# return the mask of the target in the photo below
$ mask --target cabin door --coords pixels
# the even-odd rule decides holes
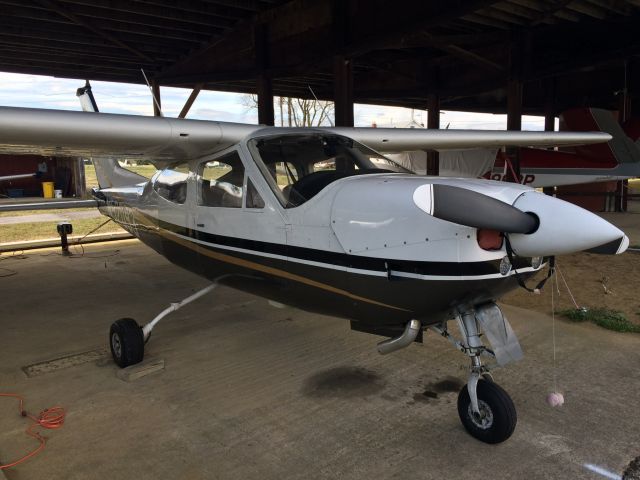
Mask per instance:
[[[197,242],[201,273],[211,280],[219,278],[225,283],[272,298],[271,290],[286,280],[286,243],[284,221],[280,213],[273,208],[268,208],[249,176],[237,150],[233,149],[218,156],[199,162],[195,169],[196,205],[194,209],[193,226]]]
[[[153,187],[158,196],[158,225],[160,234],[158,238],[159,246],[153,247],[159,249],[167,259],[176,264],[191,271],[197,271],[197,254],[189,239],[189,213],[192,203],[189,191],[191,187],[188,182],[189,174],[189,166],[185,163],[166,168],[155,177]]]

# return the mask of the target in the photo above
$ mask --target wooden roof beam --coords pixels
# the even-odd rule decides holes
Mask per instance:
[[[340,53],[346,56],[356,56],[365,53],[383,48],[389,44],[392,44],[403,38],[410,33],[425,30],[431,27],[440,25],[494,4],[497,0],[455,0],[449,2],[449,8],[442,9],[441,11],[434,11],[432,15],[419,15],[403,24],[396,30],[390,29],[387,25],[383,31],[374,28],[375,33],[368,37],[358,39],[345,47]]]
[[[533,18],[529,24],[529,26],[535,26],[541,23],[543,23],[561,13],[561,12],[567,5],[574,0],[556,0],[551,6],[543,10],[537,18]],[[572,21],[574,19],[569,19]]]
[[[209,24],[203,25],[203,16],[199,17],[201,23],[186,22],[178,18],[169,19],[141,13],[132,14],[118,10],[101,7],[91,7],[84,5],[74,4],[73,10],[76,15],[96,19],[101,22],[105,21],[118,22],[125,24],[141,25],[147,27],[161,29],[165,31],[175,31],[189,33],[195,33],[211,35],[212,27],[219,28],[223,32],[228,28],[228,24],[219,27]],[[0,0],[5,17],[21,18],[43,22],[54,22],[71,23],[66,17],[52,16],[49,10],[38,4],[23,5],[23,3],[16,0]]]
[[[200,32],[191,32],[167,29],[160,27],[154,27],[116,20],[100,19],[100,25],[103,31],[111,33],[117,32],[121,41],[137,44],[139,39],[145,39],[145,37],[153,37],[166,43],[171,40],[187,43],[200,43],[211,38],[213,30],[209,28],[206,33]],[[29,29],[58,32],[65,29],[71,33],[77,33],[77,29],[82,27],[61,16],[54,16],[44,11],[33,11],[39,13],[30,17],[7,15],[1,20],[0,24],[8,24],[14,27]]]
[[[492,8],[483,9],[476,12],[476,14],[486,17],[495,19],[500,20],[507,23],[521,26],[525,25],[527,21],[521,17],[510,12],[505,11],[491,7]]]
[[[613,2],[609,0],[585,0],[590,4],[600,7],[606,10],[614,13],[618,15],[627,16],[631,14],[634,8],[628,3],[618,2]]]
[[[0,46],[0,55],[3,59],[24,60],[27,56],[30,62],[42,63],[55,63],[63,65],[67,65],[71,63],[75,65],[92,67],[99,63],[102,66],[122,70],[139,71],[140,67],[149,68],[156,66],[151,63],[137,61],[137,62],[123,62],[119,59],[114,60],[102,57],[98,60],[93,56],[85,55],[81,53],[74,54],[70,53],[55,53],[43,51],[31,51],[26,53],[24,50],[12,50],[11,47]]]
[[[76,43],[104,47],[115,48],[124,53],[124,49],[104,38],[94,35],[88,34],[84,31],[82,26],[71,24],[45,25],[41,24],[21,25],[14,24],[7,19],[0,16],[0,35],[15,36],[19,38],[40,38],[53,41],[57,44]],[[169,49],[174,51],[181,47],[187,49],[192,43],[184,43],[180,44],[174,40],[169,40],[160,36],[152,37],[143,35],[123,33],[120,37],[122,41],[135,43],[138,50],[144,53],[151,52],[163,54]]]
[[[318,26],[318,30],[323,30],[329,46],[317,58],[311,59],[312,66],[320,61],[327,61],[334,55],[341,55],[347,57],[358,56],[373,51],[386,48],[391,44],[395,44],[413,32],[419,31],[454,20],[463,15],[494,4],[497,0],[449,0],[447,8],[443,8],[441,3],[419,2],[411,3],[420,9],[421,14],[395,27],[390,27],[389,23],[371,24],[369,29],[372,33],[358,36],[340,48],[331,48],[332,28],[331,22]],[[205,57],[215,57],[218,45],[225,42],[225,38],[234,38],[251,29],[251,25],[262,19],[259,14],[251,23],[245,22],[208,46],[198,50],[181,61],[165,69],[166,73],[173,72],[177,75],[179,71],[190,70],[198,70],[199,60]],[[294,0],[268,11],[270,17],[278,17],[279,12],[300,12],[295,7],[305,5],[304,0]],[[410,3],[414,0],[403,0],[403,3]],[[380,17],[377,21],[381,22],[385,19]]]
[[[451,43],[441,41],[436,37],[424,31],[421,35],[427,42],[430,46],[446,52],[467,62],[480,67],[491,70],[504,71],[504,66],[499,64],[471,51]]]
[[[605,20],[608,16],[608,12],[604,9],[587,3],[582,1],[572,2],[567,5],[567,9],[595,18],[601,20]]]
[[[465,20],[469,22],[501,29],[506,30],[511,29],[511,24],[507,22],[475,13],[471,13],[461,17]]]
[[[144,4],[126,0],[109,0],[106,6],[96,5],[96,2],[92,0],[65,0],[65,3],[77,6],[82,6],[97,10],[106,8],[107,12],[114,11],[122,12],[132,16],[144,16],[188,23],[192,23],[207,26],[214,26],[218,28],[229,29],[237,23],[237,17],[229,18],[223,17],[219,17],[213,13],[201,11],[184,10],[182,7],[183,2],[171,2],[171,5],[166,4],[158,6],[154,3],[145,2]],[[17,0],[3,0],[15,2]]]
[[[246,10],[251,12],[255,12],[260,10],[260,6],[257,0],[204,0],[208,3],[214,4],[220,6],[231,7],[239,9]]]
[[[506,12],[519,17],[529,22],[532,18],[537,16],[540,10],[535,10],[525,5],[520,5],[515,2],[501,2],[494,5],[493,8],[501,11]]]
[[[40,4],[54,11],[60,15],[69,19],[75,23],[84,27],[99,36],[120,47],[129,51],[140,58],[154,63],[154,59],[137,49],[121,41],[116,37],[95,26],[90,22],[79,17],[64,7],[63,7],[54,0],[37,0]]]
[[[105,54],[116,57],[122,58],[126,52],[115,46],[101,44],[99,40],[75,37],[71,38],[67,35],[64,41],[62,42],[49,35],[28,33],[22,34],[17,34],[13,32],[8,32],[6,28],[0,28],[0,45],[26,46],[31,47],[47,49],[52,48],[55,39],[55,50],[77,54],[82,54],[87,51],[87,46],[91,47],[91,53],[98,56]],[[145,46],[145,49],[155,53],[162,54],[163,48],[149,47]],[[175,59],[175,55],[168,55],[163,59],[169,62]],[[129,57],[130,59],[134,60],[138,57]],[[157,62],[148,62],[151,64],[157,64]],[[143,60],[137,60],[139,63]]]
[[[185,118],[190,109],[195,101],[198,95],[202,89],[204,85],[201,83],[195,86],[192,91],[185,103],[178,116],[178,118]]]
[[[226,2],[230,4],[226,6],[219,6],[214,2],[204,0],[204,1],[183,0],[179,1],[173,0],[137,0],[133,3],[126,0],[129,4],[142,4],[156,8],[168,10],[174,12],[177,10],[199,15],[206,15],[228,20],[235,24],[237,21],[250,15],[243,9],[231,4],[236,2]],[[81,1],[86,2],[92,0],[64,0],[74,2]],[[113,0],[108,1],[109,5]],[[244,0],[237,0],[241,2]]]
[[[577,23],[581,21],[583,18],[583,16],[574,12],[570,11],[565,8],[565,9],[557,11],[554,16],[558,18]]]

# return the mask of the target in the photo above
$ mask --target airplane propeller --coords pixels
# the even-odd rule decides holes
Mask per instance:
[[[523,192],[512,205],[479,192],[464,188],[443,184],[425,184],[414,191],[414,202],[422,210],[434,217],[457,224],[479,229],[487,229],[509,234],[510,242],[516,254],[522,256],[549,256],[584,251],[603,254],[616,254],[624,252],[629,244],[629,239],[622,231],[600,217],[579,207],[556,198],[532,191]]]
[[[468,189],[442,184],[432,184],[431,189],[430,214],[435,217],[443,220],[474,228],[494,230],[499,232],[529,234],[534,232],[538,228],[539,220],[533,213],[527,213],[506,203],[489,196]]]

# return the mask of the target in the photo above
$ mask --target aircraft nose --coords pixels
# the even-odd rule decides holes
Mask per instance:
[[[622,253],[628,249],[629,243],[629,238],[624,234],[623,237],[612,241],[602,245],[586,250],[591,253],[604,254],[618,254]]]
[[[534,232],[527,234],[510,234],[509,238],[514,252],[520,256],[546,256],[566,254],[582,251],[605,254],[619,254],[625,251],[629,244],[629,239],[621,230],[597,215],[565,201],[536,192],[526,192],[517,198],[513,206],[524,212],[529,212],[538,217],[539,223],[538,227]]]

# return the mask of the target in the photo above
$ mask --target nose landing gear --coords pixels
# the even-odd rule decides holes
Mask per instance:
[[[517,421],[516,409],[512,400],[505,390],[494,382],[487,368],[482,363],[480,356],[484,354],[494,358],[493,352],[485,347],[480,339],[480,329],[478,324],[477,313],[471,306],[458,309],[456,319],[463,338],[462,342],[457,340],[448,332],[446,323],[436,326],[430,327],[448,340],[458,349],[471,358],[471,369],[467,385],[460,391],[457,404],[460,419],[467,432],[477,439],[486,443],[494,444],[503,442],[513,434]],[[496,305],[491,305],[491,309],[498,309]]]

